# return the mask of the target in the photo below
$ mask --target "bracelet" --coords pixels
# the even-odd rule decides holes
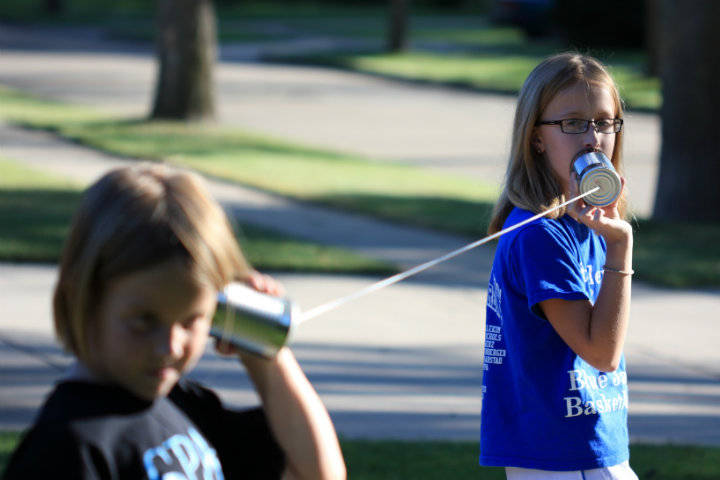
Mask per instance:
[[[633,269],[628,270],[630,271],[625,270],[621,270],[612,268],[606,265],[604,266],[603,267],[604,271],[616,273],[618,274],[631,276],[635,273]]]

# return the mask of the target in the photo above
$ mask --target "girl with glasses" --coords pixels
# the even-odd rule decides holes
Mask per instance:
[[[623,351],[628,325],[632,268],[632,228],[624,219],[627,201],[622,193],[617,201],[604,207],[589,206],[581,200],[501,237],[496,251],[488,291],[484,370],[480,464],[505,467],[508,479],[638,479],[629,466],[627,415],[628,408],[627,381]],[[490,234],[517,223],[578,195],[577,178],[571,172],[571,162],[579,152],[590,149],[603,152],[622,176],[621,158],[623,113],[617,87],[605,68],[596,59],[576,54],[562,54],[546,59],[529,74],[518,97],[511,150],[503,191],[493,212]]]

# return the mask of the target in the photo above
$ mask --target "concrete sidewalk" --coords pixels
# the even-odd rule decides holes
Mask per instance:
[[[339,432],[346,437],[477,440],[479,427],[484,292],[461,288],[445,288],[408,281],[302,326],[292,348],[330,411]],[[630,428],[632,441],[720,445],[720,384],[710,362],[705,365],[681,356],[681,346],[691,335],[680,335],[671,343],[663,336],[664,344],[644,342],[642,337],[655,327],[643,315],[653,308],[681,310],[678,305],[689,300],[702,309],[718,308],[718,297],[698,295],[690,300],[686,295],[663,292],[667,302],[655,306],[641,300],[633,303],[633,321],[626,351],[630,378]],[[50,334],[49,301],[55,274],[55,267],[0,265],[0,287],[3,309],[0,326],[0,383],[0,428],[24,429],[52,384],[70,360],[55,345]],[[227,402],[240,406],[256,403],[256,397],[242,369],[235,362],[217,357],[209,350],[192,375],[215,387]],[[372,279],[318,275],[278,275],[300,305],[314,305],[327,299],[364,286]],[[635,289],[640,295],[659,293],[640,286]],[[678,351],[667,351],[669,342]]]

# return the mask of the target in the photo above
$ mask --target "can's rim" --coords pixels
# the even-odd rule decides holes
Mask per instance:
[[[580,157],[589,153],[599,153],[606,157],[607,159],[607,157],[601,149],[592,147],[588,147],[581,150],[577,153],[575,155],[572,160],[571,165]]]
[[[592,169],[594,175],[584,175],[580,181],[579,187],[581,192],[587,191],[597,186],[598,177],[605,180],[611,185],[609,189],[605,191],[601,190],[584,197],[584,202],[593,206],[602,207],[609,205],[616,201],[622,190],[622,182],[618,174],[614,171],[604,167],[597,167]],[[590,187],[585,185],[590,182],[594,182]]]

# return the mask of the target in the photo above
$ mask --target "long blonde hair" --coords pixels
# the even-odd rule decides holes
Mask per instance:
[[[566,53],[550,57],[542,62],[529,74],[520,92],[515,114],[510,156],[506,173],[504,187],[494,209],[488,231],[493,234],[500,230],[514,206],[537,213],[556,206],[565,200],[561,184],[549,166],[544,154],[538,153],[532,146],[536,124],[545,109],[558,92],[581,82],[589,86],[601,86],[608,89],[613,99],[617,118],[622,118],[623,114],[622,104],[616,84],[604,66],[597,60],[591,57],[574,53]],[[623,175],[622,156],[623,131],[616,133],[615,146],[611,161],[618,174]],[[626,212],[626,201],[623,195],[617,207],[623,217]],[[561,208],[547,216],[557,218],[565,214],[566,208]]]
[[[58,281],[53,298],[53,309],[56,334],[65,348],[82,360],[87,360],[88,328],[108,282],[118,277],[145,269],[169,260],[181,260],[193,280],[220,290],[229,282],[247,277],[249,268],[235,239],[232,228],[220,205],[209,194],[199,175],[158,164],[138,164],[110,171],[88,188],[73,221],[62,255]]]

